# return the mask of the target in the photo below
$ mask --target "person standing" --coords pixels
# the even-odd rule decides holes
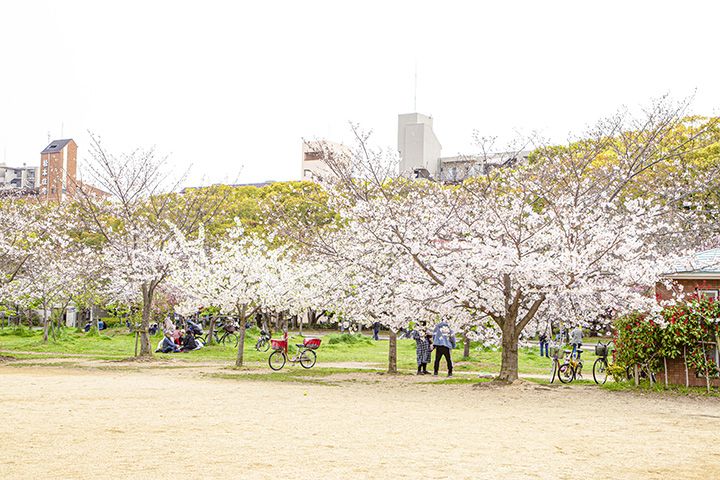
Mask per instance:
[[[432,340],[425,326],[425,322],[421,322],[412,332],[412,337],[416,342],[416,358],[418,367],[417,371],[417,375],[425,375],[430,373],[427,370],[427,364],[431,361]]]
[[[539,338],[540,353],[540,357],[541,356],[549,357],[549,347],[548,336],[546,332],[542,332]],[[543,355],[543,351],[544,351],[544,355]]]
[[[438,374],[441,357],[445,357],[448,371],[448,377],[452,377],[453,365],[451,355],[451,350],[455,348],[456,342],[455,334],[446,321],[443,320],[435,326],[433,338],[434,349],[436,353],[435,355],[434,370],[433,375],[437,376]]]
[[[373,340],[379,341],[379,337],[380,323],[376,321],[376,322],[373,323]]]
[[[582,329],[577,325],[570,333],[570,343],[572,347],[572,354],[574,357],[582,345],[583,334]]]

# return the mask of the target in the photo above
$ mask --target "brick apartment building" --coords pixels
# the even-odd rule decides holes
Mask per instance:
[[[61,201],[68,195],[73,196],[76,187],[77,161],[77,145],[73,139],[61,139],[52,141],[41,153],[41,161],[37,187],[40,198],[47,201]]]
[[[673,280],[673,287],[669,289],[660,281],[656,286],[656,295],[659,300],[667,300],[672,298],[674,294],[681,293],[715,299],[719,299],[720,289],[720,248],[701,252],[693,256],[688,265],[679,266],[674,272],[666,274],[666,278]],[[667,369],[667,383],[672,384],[706,387],[706,380],[703,373],[686,368],[683,355],[677,358],[665,360]],[[720,366],[720,352],[717,344],[706,344],[708,358],[714,358],[716,363]],[[720,386],[720,378],[711,378],[710,386]],[[657,378],[658,382],[665,382],[664,373],[661,372]]]

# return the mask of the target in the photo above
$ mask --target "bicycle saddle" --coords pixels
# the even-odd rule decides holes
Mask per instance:
[[[303,344],[294,344],[298,347],[300,347],[304,348],[306,346]]]

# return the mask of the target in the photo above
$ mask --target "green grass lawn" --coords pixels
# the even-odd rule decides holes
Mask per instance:
[[[124,329],[107,329],[98,334],[88,334],[72,329],[65,329],[56,341],[51,339],[43,344],[41,331],[24,329],[18,330],[7,328],[0,330],[0,350],[15,352],[21,357],[20,351],[44,354],[72,355],[78,354],[100,359],[120,359],[134,356],[135,338]],[[319,365],[331,363],[360,363],[380,369],[386,368],[388,359],[388,340],[373,341],[369,337],[334,334],[323,336],[323,342],[317,352]],[[470,357],[462,360],[462,351],[459,347],[453,353],[456,371],[478,371],[494,373],[500,370],[500,351],[488,350],[472,345]],[[155,354],[160,358],[180,358],[189,362],[218,361],[234,364],[237,348],[221,345],[213,345],[194,352],[178,354]],[[544,374],[549,371],[550,363],[548,359],[539,357],[537,348],[520,349],[520,369],[522,373],[535,374]],[[404,339],[398,341],[398,367],[403,370],[416,370],[415,341]],[[254,347],[259,332],[249,329],[245,344],[245,361],[266,363],[270,352],[257,352]],[[295,343],[302,343],[302,337],[294,336],[290,338],[291,354]],[[151,339],[154,348],[163,336],[159,333]]]

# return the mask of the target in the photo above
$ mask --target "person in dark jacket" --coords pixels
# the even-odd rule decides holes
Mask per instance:
[[[379,340],[380,323],[378,322],[374,322],[373,325],[373,340]]]
[[[548,337],[547,333],[543,332],[539,337],[540,355],[541,356],[543,356],[543,350],[544,352],[544,356],[549,358],[549,344]]]
[[[443,320],[435,326],[433,340],[434,348],[436,353],[435,355],[434,370],[433,375],[437,376],[438,374],[441,356],[446,358],[448,372],[448,377],[452,377],[453,365],[450,351],[456,347],[456,341],[455,334],[446,321]]]
[[[196,340],[192,330],[188,329],[183,339],[183,343],[181,349],[181,350],[185,352],[195,350],[199,348],[198,340]]]

